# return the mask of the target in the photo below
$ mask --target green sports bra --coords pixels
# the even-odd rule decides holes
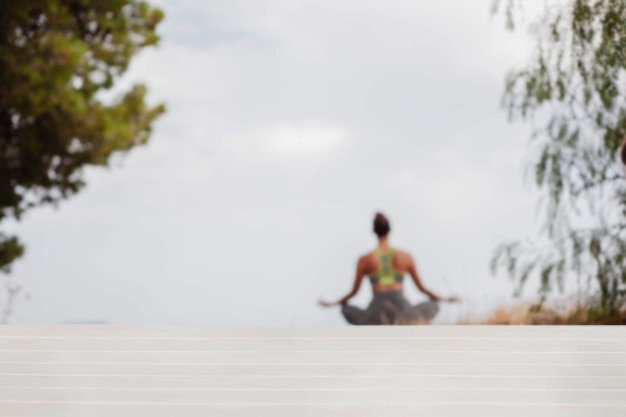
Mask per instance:
[[[402,281],[404,277],[401,273],[395,270],[392,265],[392,259],[396,252],[393,248],[384,253],[377,249],[374,253],[380,264],[380,268],[375,273],[368,275],[372,284],[378,284],[387,285]]]

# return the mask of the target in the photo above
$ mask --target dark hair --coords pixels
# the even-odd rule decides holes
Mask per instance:
[[[375,216],[373,224],[373,230],[375,234],[379,237],[386,237],[390,230],[390,225],[388,219],[382,214],[378,212]]]

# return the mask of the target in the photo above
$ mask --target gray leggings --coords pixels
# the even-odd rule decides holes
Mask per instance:
[[[432,301],[423,302],[413,306],[406,299],[401,291],[383,292],[374,293],[374,297],[367,309],[362,309],[358,307],[345,304],[342,308],[342,313],[344,317],[350,324],[359,325],[395,325],[426,324],[430,323],[439,310],[438,302]]]

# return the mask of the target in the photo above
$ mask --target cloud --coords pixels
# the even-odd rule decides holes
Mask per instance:
[[[489,173],[475,166],[469,165],[442,165],[404,168],[392,173],[388,177],[388,181],[399,194],[403,194],[416,205],[426,208],[430,216],[442,222],[462,225],[478,215],[490,201],[495,189],[495,184]]]
[[[339,152],[348,144],[348,134],[345,129],[334,126],[310,124],[296,124],[283,123],[254,129],[234,134],[225,138],[222,142],[222,150],[244,157],[257,157],[261,154],[267,157],[282,161],[310,161]]]
[[[478,170],[469,168],[456,168],[434,180],[422,183],[420,188],[424,200],[428,201],[435,215],[445,220],[457,222],[466,221],[485,205],[492,190],[492,182],[488,176]]]
[[[506,70],[528,50],[525,42],[512,42],[500,21],[488,24],[490,0],[407,1],[374,2],[323,0],[154,0],[165,9],[161,46],[141,52],[114,93],[124,90],[131,82],[146,82],[151,102],[166,102],[169,111],[157,124],[150,144],[129,154],[122,169],[89,173],[89,185],[80,196],[65,203],[58,212],[38,210],[17,230],[28,244],[28,256],[15,270],[15,277],[32,290],[34,302],[24,309],[23,323],[99,317],[130,323],[286,324],[293,317],[307,317],[313,324],[324,320],[315,305],[317,294],[335,295],[349,287],[356,255],[374,244],[369,222],[375,208],[390,212],[394,226],[394,244],[414,252],[433,290],[447,290],[435,277],[452,276],[450,286],[462,294],[463,285],[478,292],[497,291],[485,278],[489,255],[498,236],[524,234],[533,212],[521,187],[520,155],[524,153],[527,128],[508,125],[499,104]],[[210,277],[229,277],[216,287]],[[107,296],[98,304],[94,288]],[[281,293],[299,302],[292,306]],[[247,305],[260,307],[253,315]],[[333,324],[343,321],[333,313]],[[370,292],[361,293],[364,303]]]

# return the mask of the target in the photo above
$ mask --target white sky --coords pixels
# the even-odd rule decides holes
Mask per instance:
[[[100,320],[112,323],[147,324],[343,324],[338,309],[323,310],[316,305],[317,298],[335,299],[345,294],[351,286],[357,256],[375,247],[370,220],[378,209],[389,215],[392,225],[392,244],[413,253],[426,286],[441,295],[458,294],[466,300],[458,306],[444,305],[436,323],[447,323],[484,313],[499,303],[511,302],[512,285],[503,277],[491,277],[488,266],[493,249],[500,240],[528,236],[534,228],[536,200],[522,178],[529,128],[522,124],[509,124],[500,105],[506,71],[525,62],[531,46],[524,34],[507,33],[501,20],[490,21],[490,0],[409,1],[405,0],[236,0],[222,1],[160,0],[167,16],[160,30],[163,39],[159,48],[141,53],[120,85],[140,80],[149,85],[151,102],[166,102],[169,112],[157,123],[150,144],[116,161],[111,170],[88,170],[88,187],[78,196],[63,203],[58,210],[38,208],[13,228],[27,244],[27,256],[15,265],[12,279],[27,288],[32,300],[18,302],[12,323],[51,323]],[[355,302],[366,306],[371,293],[367,281]],[[422,298],[412,286],[406,294],[414,302]]]

